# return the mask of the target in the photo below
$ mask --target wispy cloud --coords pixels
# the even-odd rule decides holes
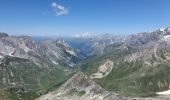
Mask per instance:
[[[69,12],[69,8],[55,2],[54,1],[51,5],[54,10],[54,11],[56,14],[56,16],[67,15]]]

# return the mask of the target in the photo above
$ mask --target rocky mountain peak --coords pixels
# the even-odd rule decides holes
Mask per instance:
[[[3,37],[7,37],[8,35],[9,34],[5,33],[0,32],[0,38]]]
[[[129,36],[128,40],[128,44],[129,43],[133,45],[138,45],[145,44],[149,42],[152,42],[160,40],[165,37],[165,36],[170,35],[170,28],[168,27],[166,28],[162,28],[158,30],[151,32],[144,32]]]

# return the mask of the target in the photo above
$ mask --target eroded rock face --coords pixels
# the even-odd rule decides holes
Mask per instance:
[[[40,100],[71,100],[104,100],[102,99],[109,100],[126,100],[123,97],[115,93],[111,93],[105,90],[98,85],[92,80],[90,79],[85,75],[81,72],[79,72],[76,74],[65,83],[57,90],[49,93],[48,94],[41,97],[36,100]]]
[[[35,100],[163,100],[165,99],[153,98],[131,98],[122,96],[116,93],[111,92],[107,91],[97,84],[91,79],[89,78],[81,72],[79,72],[77,73],[65,83],[57,90],[54,91],[42,96]]]
[[[75,64],[73,63],[80,60],[76,59],[78,58],[76,50],[75,50],[70,46],[66,43],[62,42],[59,41],[61,40],[53,41],[45,41],[39,42],[32,40],[32,38],[28,36],[10,36],[6,37],[0,38],[0,58],[1,58],[5,56],[17,57],[19,58],[28,59],[35,62],[35,63],[39,62],[38,59],[39,61],[41,57],[47,59],[49,63],[51,62],[52,64],[59,65],[59,60],[63,60],[63,63],[64,61],[66,67],[71,67]]]
[[[98,71],[90,76],[90,78],[101,78],[107,76],[112,70],[113,66],[113,62],[109,60],[107,60],[104,64],[99,67]]]

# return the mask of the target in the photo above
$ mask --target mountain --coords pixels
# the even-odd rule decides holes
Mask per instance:
[[[95,55],[99,55],[103,54],[103,51],[106,46],[113,44],[119,44],[126,41],[126,37],[128,36],[124,35],[115,35],[107,33],[107,34],[96,35],[96,36],[85,38],[78,37],[74,38],[75,37],[71,38],[65,38],[66,41],[73,47],[78,49],[80,54],[85,58],[91,56]]]
[[[124,100],[165,100],[169,99],[170,83],[170,27],[163,28],[150,32],[145,32],[129,35],[120,35],[104,34],[88,38],[71,38],[59,39],[52,41],[35,41],[30,38],[32,37],[24,36],[10,36],[5,33],[0,33],[0,95],[0,99],[9,100],[17,100],[21,99],[28,100],[49,100],[66,100],[70,99],[75,100]]]
[[[53,41],[42,41],[40,42],[32,40],[32,38],[28,36],[8,36],[8,35],[4,33],[0,33],[0,99],[2,100],[5,98],[14,100],[15,97],[17,99],[16,100],[20,99],[29,100],[36,96],[43,94],[47,92],[51,89],[52,89],[56,88],[70,77],[72,76],[72,75],[75,71],[73,66],[80,60],[78,56],[77,55],[77,51],[67,44],[64,40],[60,39]]]
[[[152,32],[147,33],[149,32],[146,32],[140,33],[133,35],[129,36],[128,40],[131,45],[140,45],[145,44],[152,41],[157,41],[163,38],[165,38],[170,35],[170,28],[169,27],[167,28],[162,28]]]
[[[93,35],[92,34],[88,32],[84,32],[84,33],[77,34],[72,36],[74,38],[91,38]]]
[[[104,49],[104,54],[100,56],[95,56],[81,63],[80,66],[83,69],[84,73],[90,76],[98,72],[101,65],[109,60],[113,62],[113,66],[112,70],[107,76],[103,77],[95,78],[96,83],[100,84],[102,87],[109,91],[115,91],[121,94],[131,96],[151,96],[156,95],[157,92],[164,91],[169,89],[170,75],[169,76],[170,70],[170,44],[169,39],[170,41],[170,35],[169,28],[165,28],[164,30],[158,30],[151,32],[148,33],[146,32],[128,36],[128,37],[125,43],[120,44],[116,44],[110,45],[105,48]]]
[[[87,76],[81,72],[78,72],[74,75],[67,81],[57,90],[51,92],[47,94],[42,96],[35,100],[88,100],[86,99],[91,100],[154,100],[164,100],[166,99],[158,98],[140,98],[134,97],[132,98],[123,96],[116,93],[111,92],[107,91],[104,89],[99,85],[94,82],[93,79],[91,79]]]
[[[94,100],[126,100],[165,100],[169,99],[169,96],[165,94],[169,91],[170,77],[170,32],[170,28],[161,29],[151,32],[145,32],[127,36],[124,38],[120,38],[117,43],[114,43],[103,46],[103,52],[99,55],[94,54],[82,61],[78,64],[76,66],[80,67],[82,72],[76,74],[66,82],[58,89],[45,95],[41,96],[38,100],[59,100],[61,99],[66,100],[70,98],[74,100],[87,100],[85,99]],[[109,41],[109,38],[105,39]],[[104,42],[105,44],[108,42]],[[102,40],[104,39],[99,39]]]
[[[119,95],[113,94],[107,91],[106,91],[94,82],[93,81],[93,80],[87,78],[87,76],[85,76],[82,72],[78,72],[73,76],[66,82],[57,90],[49,93],[48,94],[43,96],[36,100],[66,100],[72,99],[75,100],[92,100],[92,98],[95,98],[97,100],[101,98],[101,99],[104,98],[107,100],[112,100],[110,99],[114,100],[114,99],[118,100],[123,99],[120,95],[120,98]]]

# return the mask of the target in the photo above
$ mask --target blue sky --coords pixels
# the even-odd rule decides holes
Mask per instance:
[[[0,31],[9,33],[15,35],[25,34],[37,36],[40,35],[49,36],[53,36],[64,35],[66,36],[83,32],[89,32],[97,34],[105,33],[122,34],[128,34],[133,33],[153,30],[162,27],[170,26],[170,0],[0,0]]]

